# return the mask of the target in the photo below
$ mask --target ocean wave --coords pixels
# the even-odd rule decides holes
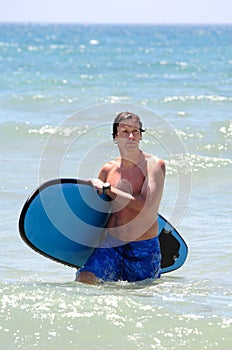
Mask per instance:
[[[196,173],[215,170],[216,169],[226,169],[231,172],[232,160],[230,157],[230,143],[232,131],[232,122],[220,127],[215,134],[214,140],[205,139],[204,131],[192,130],[176,130],[177,136],[183,143],[183,150],[187,151],[184,153],[179,149],[166,150],[155,133],[155,138],[152,133],[149,133],[146,140],[143,140],[142,148],[151,153],[158,154],[165,159],[168,174],[185,173]],[[52,136],[57,136],[59,140],[63,138],[68,142],[72,143],[75,140],[80,140],[80,136],[85,135],[81,142],[87,143],[92,142],[97,145],[104,139],[109,130],[103,125],[92,129],[88,124],[80,126],[74,125],[60,125],[56,126],[47,124],[39,125],[32,124],[28,122],[23,123],[15,122],[0,123],[1,145],[2,149],[15,145],[23,143],[24,144],[32,145],[33,141],[38,144],[37,140],[45,141]],[[162,135],[161,140],[166,140],[169,136],[168,132],[164,130],[164,135]],[[222,139],[218,140],[218,134],[221,134]]]
[[[232,121],[229,121],[228,125],[222,126],[219,130],[224,136],[230,138],[230,142],[231,142],[232,132]]]
[[[195,173],[211,171],[223,168],[224,170],[228,169],[228,176],[231,172],[232,168],[232,159],[228,158],[214,157],[204,155],[185,153],[187,154],[180,154],[175,156],[175,158],[166,161],[167,171],[168,174],[172,174],[181,172],[188,173]]]
[[[170,102],[174,102],[179,101],[183,102],[194,101],[205,101],[220,102],[224,102],[228,101],[230,102],[232,101],[232,97],[216,95],[189,95],[185,96],[168,96],[163,99],[163,102],[167,103]]]
[[[54,127],[49,125],[45,125],[38,128],[32,128],[28,129],[28,134],[43,135],[56,135],[65,136],[67,137],[72,135],[73,134],[81,134],[84,132],[83,128],[77,127]]]
[[[27,136],[41,136],[58,135],[67,137],[76,134],[78,135],[84,133],[88,129],[88,125],[82,126],[54,126],[46,124],[44,125],[34,125],[28,122],[23,123],[15,122],[8,122],[6,123],[0,124],[0,131],[1,139],[7,139],[11,138],[15,140],[15,139],[20,138],[24,138]]]

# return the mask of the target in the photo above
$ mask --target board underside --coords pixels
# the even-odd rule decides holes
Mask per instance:
[[[19,227],[20,235],[27,245],[39,253],[51,259],[66,265],[77,268],[84,265],[86,261],[95,248],[100,244],[106,224],[109,218],[111,205],[108,197],[103,195],[99,196],[92,186],[84,184],[82,180],[72,179],[54,179],[43,184],[35,190],[27,200],[22,210],[19,221]],[[187,246],[183,239],[174,227],[163,217],[159,214],[158,218],[159,230],[159,238],[162,258],[161,262],[162,274],[173,271],[181,267],[187,258],[188,250]]]

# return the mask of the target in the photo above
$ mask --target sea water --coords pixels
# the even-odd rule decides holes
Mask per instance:
[[[231,276],[232,254],[231,222],[232,172],[231,147],[232,125],[232,26],[68,25],[0,24],[0,150],[1,181],[0,188],[1,304],[1,348],[6,349],[169,349],[199,349],[230,350],[232,345],[232,281]],[[146,128],[141,145],[144,150],[165,159],[167,170],[166,182],[160,212],[175,225],[188,244],[189,254],[184,266],[174,272],[163,275],[159,281],[146,281],[138,283],[117,282],[98,286],[88,286],[73,282],[75,270],[49,260],[32,251],[21,239],[18,230],[18,220],[23,204],[34,188],[46,180],[57,177],[94,178],[102,164],[117,155],[117,145],[113,144],[111,136],[111,123],[116,113],[124,110],[134,111],[140,114]]]

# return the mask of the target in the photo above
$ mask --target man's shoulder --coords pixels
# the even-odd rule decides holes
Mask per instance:
[[[115,160],[111,160],[104,164],[102,167],[103,170],[108,171],[112,170],[112,169],[117,167],[119,166],[118,161],[117,159],[113,159]]]
[[[146,158],[148,161],[150,168],[154,169],[155,170],[162,170],[162,171],[165,175],[165,161],[162,159],[157,157],[157,156],[150,154],[146,154]]]
[[[102,166],[99,173],[99,178],[103,181],[105,182],[106,181],[109,174],[111,172],[118,167],[117,162],[115,160],[111,160],[109,161]]]
[[[152,154],[146,153],[144,153],[145,157],[145,159],[155,163],[158,164],[162,165],[163,164],[165,163],[163,159],[159,158],[156,156]]]

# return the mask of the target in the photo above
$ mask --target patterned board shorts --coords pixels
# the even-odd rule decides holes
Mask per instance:
[[[96,248],[88,259],[85,265],[77,271],[77,275],[82,271],[86,271],[94,273],[96,277],[103,281],[116,281],[120,280],[132,282],[148,279],[155,279],[160,277],[161,273],[161,259],[160,246],[158,237],[152,238],[147,240],[137,241],[126,243],[118,240],[108,234],[100,248]]]

